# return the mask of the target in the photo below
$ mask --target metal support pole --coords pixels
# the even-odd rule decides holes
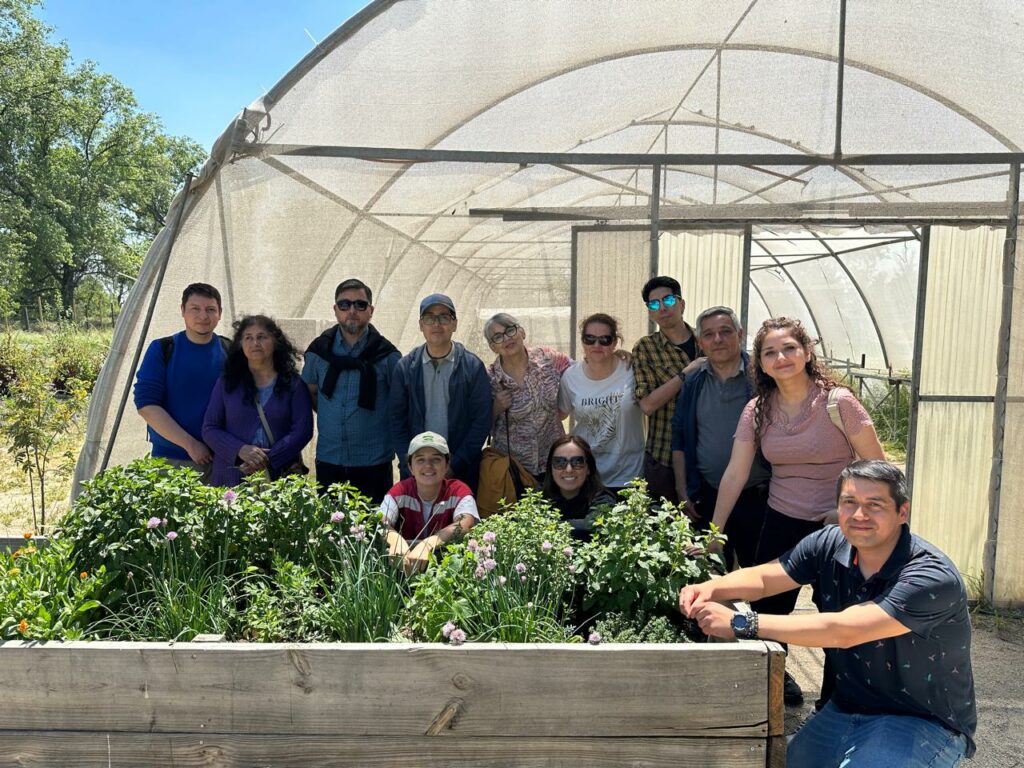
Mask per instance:
[[[912,498],[913,491],[916,457],[918,412],[920,397],[921,371],[924,337],[924,332],[929,264],[930,234],[930,226],[922,227],[918,272],[918,284],[911,380],[909,395],[909,417],[906,474]]]
[[[983,572],[985,599],[992,605],[996,600],[995,581],[1003,461],[1012,324],[1016,253],[1019,216],[1021,163],[1015,162],[1010,165],[1009,206],[1003,259],[1001,319],[998,338],[997,357],[997,374],[993,420],[993,454],[989,495],[989,513],[986,540],[983,555]]]
[[[834,158],[842,158],[843,95],[844,89],[846,19],[847,5],[846,0],[840,0],[839,38],[837,64],[837,84],[835,130]]]
[[[132,386],[133,379],[138,367],[162,284],[187,203],[194,176],[190,172],[186,177],[180,197],[181,203],[171,227],[164,260],[155,279],[148,309],[140,333],[138,341],[125,382],[115,418],[99,470],[102,473],[108,466],[114,444]]]
[[[577,352],[576,329],[578,318],[577,306],[578,298],[578,227],[572,227],[571,232],[570,290],[569,302],[570,306],[570,336],[569,353],[571,358],[576,359]]]
[[[751,264],[752,240],[752,227],[749,223],[744,226],[742,261],[741,294],[739,311],[740,321],[745,333],[748,329]]]
[[[650,201],[650,253],[649,278],[657,275],[659,271],[660,255],[659,249],[660,231],[660,206],[662,165],[657,163],[652,166],[652,191]],[[649,313],[648,318],[648,333],[652,333],[656,330],[654,321]]]

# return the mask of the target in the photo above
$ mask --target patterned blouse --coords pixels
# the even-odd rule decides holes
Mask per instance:
[[[523,385],[519,384],[503,370],[499,356],[489,367],[488,372],[493,396],[504,389],[512,392],[512,402],[508,413],[499,415],[492,426],[491,441],[495,448],[514,457],[532,474],[537,475],[545,471],[547,455],[553,442],[565,433],[557,411],[557,401],[561,376],[573,362],[569,356],[549,348],[527,348],[528,363]],[[511,452],[506,437],[506,417],[511,445]]]

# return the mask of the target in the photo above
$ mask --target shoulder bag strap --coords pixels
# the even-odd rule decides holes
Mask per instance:
[[[839,388],[832,388],[828,393],[827,411],[830,419],[835,426],[842,434],[855,459],[859,457],[855,448],[854,448],[847,435],[838,404],[839,398]]]
[[[257,394],[256,403],[256,407],[261,424],[270,443],[272,446],[276,441],[272,431],[266,418],[264,410]]]

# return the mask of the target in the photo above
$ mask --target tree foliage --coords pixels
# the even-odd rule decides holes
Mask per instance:
[[[89,278],[114,287],[124,274],[135,275],[150,241],[160,229],[172,197],[187,173],[198,167],[205,153],[190,139],[165,135],[157,117],[141,111],[131,91],[111,76],[99,72],[93,62],[74,63],[67,45],[48,42],[49,29],[32,15],[37,0],[0,0],[0,265],[0,311],[12,309],[12,304],[38,301],[70,311],[78,288]]]

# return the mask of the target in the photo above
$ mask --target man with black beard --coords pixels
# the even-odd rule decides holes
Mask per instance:
[[[317,479],[323,489],[334,483],[349,482],[376,503],[381,501],[394,482],[392,465],[394,453],[391,441],[388,407],[391,377],[400,354],[393,344],[381,335],[370,322],[374,311],[371,289],[358,279],[350,278],[337,285],[333,310],[338,323],[315,339],[306,350],[302,378],[308,385],[317,415],[318,435],[315,466]]]

